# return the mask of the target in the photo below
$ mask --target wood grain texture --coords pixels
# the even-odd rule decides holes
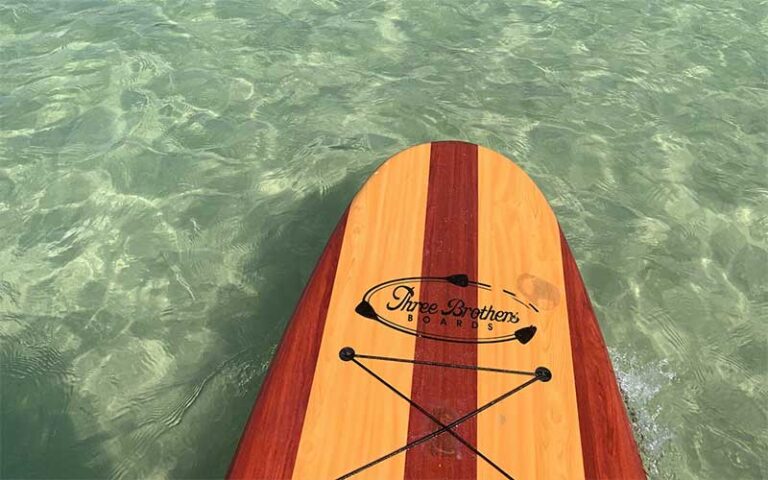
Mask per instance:
[[[478,448],[499,464],[516,479],[553,479],[576,480],[584,478],[576,396],[573,379],[568,310],[566,306],[558,224],[554,214],[543,195],[531,179],[516,165],[498,153],[481,147],[479,152],[480,230],[479,252],[479,277],[482,281],[514,292],[524,303],[517,306],[521,326],[535,325],[538,329],[535,337],[526,346],[516,342],[478,346],[478,365],[531,371],[542,365],[552,371],[552,381],[545,383],[538,382],[494,407],[478,417]],[[485,373],[478,377],[478,403],[482,404],[523,382],[525,378]],[[498,288],[491,291],[480,290],[481,304],[503,305],[507,295]],[[496,479],[501,477],[480,461],[478,478]],[[530,301],[538,311],[526,305]]]
[[[345,212],[332,234],[301,297],[266,376],[231,465],[227,477],[231,479],[282,479],[291,477],[315,369],[328,307],[341,251],[347,216]]]
[[[418,275],[422,268],[422,252],[429,167],[430,144],[406,150],[390,159],[374,173],[350,205],[343,246],[328,312],[301,440],[292,478],[296,480],[337,478],[406,443],[408,427],[409,404],[396,396],[354,364],[339,360],[339,351],[344,347],[353,347],[358,353],[413,358],[415,337],[388,328],[373,320],[357,315],[354,310],[366,289],[383,281],[403,276]],[[411,393],[412,365],[383,362],[369,366],[406,395]],[[398,455],[355,476],[355,480],[403,478],[405,455]]]
[[[472,279],[477,278],[477,145],[459,142],[437,142],[432,144],[424,238],[422,275],[426,277],[464,273]],[[469,370],[445,369],[437,372],[432,366],[415,365],[413,369],[412,400],[436,417],[448,423],[475,409],[477,405],[476,371]],[[406,452],[405,478],[414,480],[443,479],[472,480],[476,478],[476,460],[473,452],[453,437],[443,434]],[[477,344],[444,342],[422,337],[417,337],[414,356],[415,360],[476,365]],[[435,424],[421,412],[412,407],[409,420],[408,441],[412,441],[435,430]],[[426,283],[419,298],[428,302],[441,300],[450,294],[445,283]],[[476,420],[472,419],[458,426],[455,431],[472,445],[476,445]],[[463,327],[455,329],[457,335],[470,339],[476,339],[476,332],[467,321]],[[466,288],[463,298],[471,305],[477,304],[477,289],[471,286]],[[441,328],[435,315],[430,324],[420,323],[419,331]]]
[[[528,371],[544,366],[552,371],[551,382],[535,382],[453,430],[516,479],[644,478],[644,472],[609,358],[578,269],[550,206],[532,180],[519,168],[497,152],[461,142],[439,142],[408,148],[383,164],[358,193],[333,234],[305,290],[266,377],[231,466],[229,478],[282,479],[335,479],[440,428],[355,363],[340,361],[339,349],[351,346],[360,354]],[[446,424],[527,380],[512,375],[368,359],[360,362]],[[417,447],[396,454],[354,475],[353,479],[497,479],[505,477],[449,434],[441,434]],[[450,275],[464,273],[479,284],[451,287],[442,280],[418,280],[407,287],[418,309],[460,298],[478,319],[441,312],[427,325],[418,314],[414,319],[389,304],[404,299],[393,290],[375,289],[394,280]],[[358,314],[354,311],[367,292],[378,291],[377,313],[383,313],[390,320]],[[530,325],[539,328],[528,344],[509,339],[516,329]],[[479,318],[485,306],[512,313],[503,323]],[[441,316],[450,317],[445,330],[438,323]],[[443,332],[444,339],[427,336]]]
[[[646,477],[607,350],[577,265],[564,235],[560,232],[564,276],[569,317],[574,369],[574,377],[579,409],[579,420],[586,478],[591,479],[642,479]]]

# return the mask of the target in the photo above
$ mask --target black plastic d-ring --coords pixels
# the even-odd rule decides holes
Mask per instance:
[[[348,361],[352,360],[355,356],[355,352],[353,348],[349,347],[345,347],[340,350],[339,355],[339,356],[342,361]]]
[[[552,378],[552,374],[550,370],[548,368],[544,367],[538,367],[535,371],[535,375],[537,379],[543,382],[547,382],[551,380]]]

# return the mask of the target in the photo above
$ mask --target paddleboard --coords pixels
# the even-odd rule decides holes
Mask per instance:
[[[646,477],[607,351],[573,255],[550,206],[532,180],[510,160],[491,150],[465,142],[447,141],[414,146],[387,160],[360,190],[337,225],[295,310],[259,393],[227,476],[232,479],[584,479],[633,479]]]

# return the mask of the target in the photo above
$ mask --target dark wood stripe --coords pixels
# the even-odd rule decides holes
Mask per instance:
[[[335,229],[301,297],[262,386],[227,476],[231,479],[290,479],[292,474],[311,388],[342,245],[347,217],[346,211]]]
[[[574,371],[585,473],[586,479],[640,479],[646,477],[608,353],[588,296],[576,263],[564,235],[560,230],[561,245]]]
[[[460,142],[437,142],[432,144],[427,202],[422,276],[445,276],[464,272],[473,280],[477,280],[478,179],[477,146]],[[435,371],[435,367],[415,365],[413,370],[412,399],[446,424],[477,408],[477,384],[476,372],[471,370],[445,369]],[[450,435],[442,435],[406,452],[405,479],[454,479],[471,480],[476,478],[476,456]],[[453,343],[417,337],[414,359],[470,365],[476,365],[477,358],[476,344]],[[410,410],[408,442],[435,430],[435,424],[414,408]],[[444,304],[449,286],[442,283],[424,283],[420,298],[424,301],[435,301]],[[476,445],[476,421],[472,419],[457,427],[455,431],[471,444]],[[477,287],[471,286],[464,289],[464,298],[468,305],[477,305]],[[456,330],[468,338],[476,338],[476,331],[470,327]],[[431,328],[420,323],[419,330]],[[433,316],[436,322],[440,320],[440,316]]]

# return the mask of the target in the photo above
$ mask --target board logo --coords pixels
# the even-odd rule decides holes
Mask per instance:
[[[470,280],[467,274],[456,274],[443,277],[409,277],[390,280],[373,286],[365,292],[361,301],[355,309],[356,313],[366,318],[375,320],[389,327],[404,333],[436,340],[463,343],[493,343],[517,340],[523,344],[528,343],[536,333],[536,326],[530,324],[540,310],[535,305],[511,290],[496,288],[489,284]]]

